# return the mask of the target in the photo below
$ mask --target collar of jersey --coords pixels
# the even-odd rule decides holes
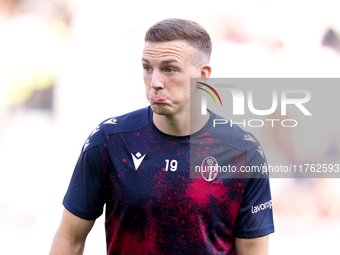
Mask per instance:
[[[201,129],[193,134],[184,136],[177,136],[171,135],[164,133],[157,128],[154,123],[153,120],[152,115],[153,117],[153,112],[150,106],[149,105],[148,114],[149,122],[151,127],[155,133],[168,140],[180,142],[191,141],[189,140],[199,136],[205,132],[212,126],[213,122],[213,113],[209,110],[208,110],[210,114],[209,120],[207,122]]]

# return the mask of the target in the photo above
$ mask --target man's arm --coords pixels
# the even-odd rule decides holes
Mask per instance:
[[[243,238],[235,238],[235,246],[237,254],[238,255],[268,255],[268,241],[269,237],[268,235],[256,238],[245,239]]]
[[[56,233],[52,244],[51,249],[49,255],[74,255],[83,254],[85,243],[86,238],[88,234],[92,228],[94,224],[95,220],[88,220],[82,219],[76,216],[70,212],[64,208],[62,219],[59,227]]]

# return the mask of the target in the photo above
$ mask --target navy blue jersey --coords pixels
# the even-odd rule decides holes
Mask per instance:
[[[178,137],[165,134],[156,128],[152,120],[152,109],[148,107],[122,116],[105,120],[93,130],[83,147],[63,202],[66,209],[83,219],[94,220],[102,214],[104,204],[106,204],[106,217],[105,224],[108,254],[235,254],[234,237],[249,238],[264,236],[274,231],[270,190],[268,178],[219,178],[215,175],[206,177],[193,176],[190,161],[194,159],[201,164],[206,158],[208,163],[212,161],[209,156],[220,162],[239,168],[254,165],[263,165],[266,161],[261,147],[255,137],[243,131],[239,127],[223,125],[213,126],[213,118],[221,118],[210,112],[210,119],[202,129],[193,136]]]

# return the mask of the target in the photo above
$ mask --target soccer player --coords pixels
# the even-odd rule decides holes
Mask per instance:
[[[190,104],[190,95],[200,95],[201,91],[190,84],[190,78],[207,79],[211,73],[209,62],[212,47],[209,35],[200,25],[192,21],[177,19],[167,19],[156,24],[147,31],[142,59],[143,72],[146,94],[150,106],[121,116],[105,120],[93,130],[83,147],[63,202],[65,209],[51,248],[50,254],[82,254],[86,237],[96,220],[102,213],[106,203],[105,224],[108,254],[239,254],[263,255],[268,253],[268,235],[274,231],[272,213],[271,198],[268,178],[216,178],[215,174],[199,178],[190,178],[190,154],[200,163],[214,164],[215,160],[225,165],[232,165],[238,168],[264,164],[266,160],[262,150],[255,137],[234,126],[221,125],[213,128],[213,119],[218,117],[212,112],[200,116],[200,108]]]

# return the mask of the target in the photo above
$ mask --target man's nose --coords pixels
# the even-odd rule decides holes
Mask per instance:
[[[164,86],[162,76],[160,72],[155,70],[156,71],[153,71],[151,79],[151,86],[153,89],[157,89],[164,88]]]

